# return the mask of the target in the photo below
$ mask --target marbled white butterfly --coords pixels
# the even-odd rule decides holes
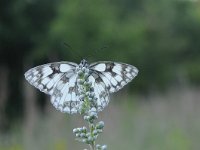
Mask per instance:
[[[51,101],[55,108],[56,108],[62,112],[73,113],[77,113],[77,108],[76,106],[80,101],[77,89],[77,78],[78,74],[76,69],[84,67],[90,70],[89,74],[88,79],[94,89],[95,97],[97,97],[97,101],[98,105],[105,104],[101,107],[105,107],[109,101],[109,94],[117,91],[121,89],[125,85],[131,81],[138,73],[138,69],[131,65],[123,63],[119,63],[110,61],[103,61],[97,62],[90,64],[85,60],[83,59],[79,65],[75,63],[66,61],[50,63],[35,67],[29,70],[25,74],[25,78],[29,83],[37,88],[41,91],[51,96]]]

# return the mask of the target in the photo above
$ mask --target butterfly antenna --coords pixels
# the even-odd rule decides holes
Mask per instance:
[[[74,54],[79,57],[79,59],[83,60],[82,59],[82,56],[74,50],[73,49],[68,43],[64,42],[64,46],[69,49],[70,49],[70,52],[73,56]]]
[[[90,57],[95,56],[97,54],[101,51],[106,49],[110,47],[106,45],[98,49],[95,49],[92,54],[87,57]]]

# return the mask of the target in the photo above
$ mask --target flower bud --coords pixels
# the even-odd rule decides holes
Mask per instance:
[[[82,76],[84,74],[82,70],[79,70],[78,72],[78,76]]]
[[[84,125],[82,128],[85,133],[87,130],[87,129]]]
[[[90,135],[89,131],[87,134],[86,132],[86,137],[89,137]]]
[[[93,142],[94,140],[92,136],[89,136],[88,139],[89,142]]]
[[[84,116],[84,120],[88,121],[90,118],[90,116]]]
[[[97,133],[102,133],[104,131],[101,129],[97,129],[97,131],[96,129]]]
[[[81,133],[80,136],[82,138],[86,137],[86,134],[85,133]]]
[[[73,128],[73,133],[77,133],[78,131],[78,129],[76,127],[74,130]]]
[[[107,145],[103,145],[101,148],[102,150],[106,150],[107,149]]]
[[[98,134],[97,130],[93,130],[93,134],[96,135]]]
[[[80,84],[83,84],[84,82],[84,80],[83,79],[79,79],[76,81]]]
[[[96,147],[98,150],[101,148],[101,145],[97,144]]]
[[[104,122],[102,121],[100,121],[96,126],[97,129],[103,129],[104,125]]]
[[[85,143],[88,141],[86,139],[82,139],[82,142]]]

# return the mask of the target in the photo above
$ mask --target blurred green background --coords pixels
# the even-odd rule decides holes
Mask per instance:
[[[0,150],[62,150],[83,149],[85,145],[75,141],[71,129],[85,124],[79,115],[62,114],[54,109],[46,95],[33,88],[24,80],[24,72],[35,66],[50,62],[65,60],[79,63],[83,57],[90,62],[106,60],[129,63],[137,67],[140,71],[138,77],[121,91],[113,95],[110,103],[100,115],[100,119],[105,120],[105,132],[100,136],[99,143],[107,144],[110,150],[181,150],[199,150],[200,128],[200,43],[200,0],[195,0],[115,0],[16,0],[0,1]],[[66,47],[65,42],[73,48]]]

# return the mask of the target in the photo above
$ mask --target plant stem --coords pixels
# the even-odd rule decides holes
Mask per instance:
[[[93,137],[92,134],[93,136],[94,124],[93,123],[89,123],[89,127],[91,136]],[[93,141],[90,145],[90,149],[93,150],[95,150],[95,141]]]
[[[90,147],[91,150],[95,150],[95,144],[91,144]]]

